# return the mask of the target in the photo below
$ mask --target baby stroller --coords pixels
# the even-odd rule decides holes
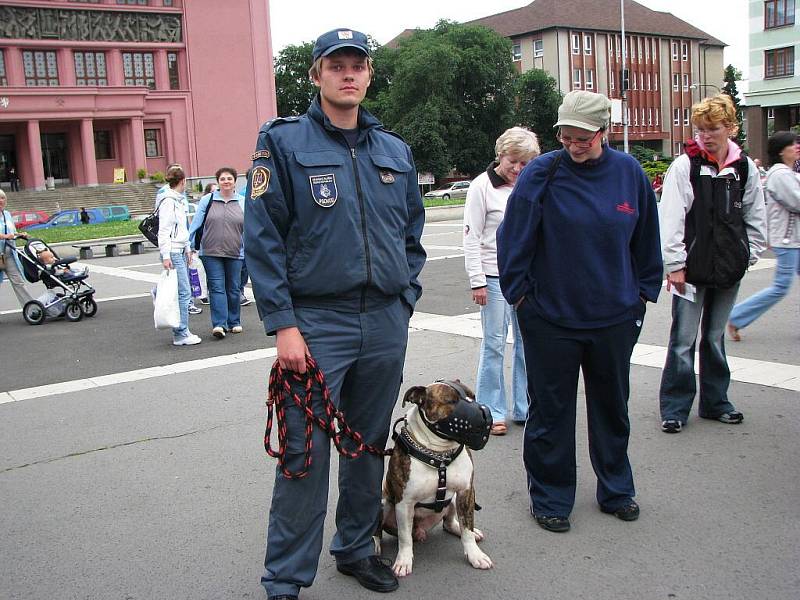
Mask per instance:
[[[97,311],[97,304],[93,298],[96,289],[84,282],[88,275],[88,268],[80,271],[73,271],[66,266],[77,261],[76,257],[60,258],[56,252],[40,239],[29,239],[23,247],[12,247],[12,251],[16,253],[22,266],[25,279],[31,283],[42,282],[49,292],[36,300],[28,301],[23,308],[23,317],[29,325],[39,325],[48,317],[63,317],[69,321],[80,321],[84,316],[93,317]],[[46,263],[42,257],[46,257],[50,260]]]

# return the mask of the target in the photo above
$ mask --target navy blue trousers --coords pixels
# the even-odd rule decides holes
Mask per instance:
[[[586,399],[589,455],[597,478],[596,498],[601,507],[613,510],[622,506],[636,494],[627,450],[630,428],[627,405],[629,394],[630,356],[640,333],[645,310],[643,302],[639,312],[621,324],[597,329],[571,329],[558,326],[539,317],[526,299],[518,308],[518,317],[524,345],[528,382],[529,414],[525,429],[523,457],[527,474],[532,514],[547,516],[569,516],[574,504],[576,488],[575,428],[579,370],[583,373]]]
[[[324,374],[334,403],[343,413],[349,425],[362,434],[366,443],[384,449],[388,436],[392,412],[399,394],[405,357],[410,311],[400,299],[386,307],[366,313],[347,313],[320,309],[294,308],[298,324],[311,353]],[[314,426],[312,462],[308,476],[301,479],[287,479],[277,468],[269,520],[264,574],[261,581],[269,597],[282,594],[298,594],[299,587],[309,587],[314,580],[322,547],[324,522],[327,513],[331,443],[327,436]],[[358,459],[339,458],[339,497],[336,512],[336,531],[329,550],[343,564],[375,554],[372,537],[381,507],[381,489],[384,466],[384,458],[365,453]],[[295,471],[302,469],[304,454],[305,419],[299,408],[291,404],[286,411],[288,434],[287,469]],[[323,415],[320,395],[316,390],[313,401],[315,413]]]

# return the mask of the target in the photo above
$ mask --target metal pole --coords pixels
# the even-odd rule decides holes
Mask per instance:
[[[621,18],[622,55],[622,79],[621,83],[622,91],[622,108],[623,130],[624,150],[625,154],[629,152],[629,136],[627,110],[627,87],[625,84],[624,76],[627,64],[626,56],[627,52],[626,47],[625,31],[624,8],[624,0],[620,0]]]

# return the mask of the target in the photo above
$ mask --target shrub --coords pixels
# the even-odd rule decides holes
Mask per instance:
[[[151,175],[151,179],[156,182],[158,183],[162,183],[166,182],[164,173],[160,171],[157,171]]]
[[[147,173],[146,169],[140,167],[137,171],[137,178],[139,179],[143,179],[147,177]]]

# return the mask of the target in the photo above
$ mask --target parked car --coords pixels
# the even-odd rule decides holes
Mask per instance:
[[[443,199],[458,198],[466,198],[468,188],[471,182],[469,181],[457,181],[455,182],[451,182],[435,190],[430,191],[423,196],[428,199],[439,198]]]
[[[127,205],[109,205],[97,207],[102,213],[106,221],[126,221],[132,219]]]
[[[14,224],[17,229],[22,229],[32,225],[46,222],[51,218],[46,212],[39,210],[16,210],[11,212]]]
[[[46,229],[63,226],[73,226],[81,224],[79,208],[61,211],[55,214],[46,222],[31,226],[27,228],[28,231],[42,229]],[[90,217],[90,223],[100,223],[106,221],[101,210],[97,208],[87,208],[86,210]]]

